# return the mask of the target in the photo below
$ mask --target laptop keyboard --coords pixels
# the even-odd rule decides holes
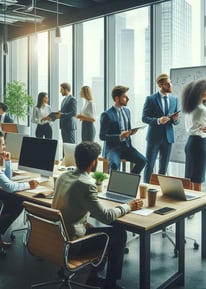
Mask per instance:
[[[118,201],[123,203],[127,203],[127,202],[131,201],[131,199],[124,196],[121,196],[116,194],[110,193],[106,193],[106,197],[111,200]]]

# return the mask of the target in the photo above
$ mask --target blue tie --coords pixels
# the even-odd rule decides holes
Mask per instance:
[[[165,112],[165,116],[167,116],[169,111],[168,106],[168,99],[167,101],[168,97],[166,96],[164,96],[164,102],[165,108],[164,106]]]

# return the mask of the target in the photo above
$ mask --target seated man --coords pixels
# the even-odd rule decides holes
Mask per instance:
[[[13,223],[23,210],[22,201],[19,197],[15,196],[14,192],[29,189],[33,189],[38,186],[38,182],[34,180],[28,182],[18,183],[11,180],[12,173],[11,160],[11,156],[9,152],[4,151],[5,145],[4,136],[2,132],[0,132],[0,155],[5,162],[5,170],[0,170],[0,186],[3,190],[0,190],[0,199],[4,202],[4,207],[2,213],[2,219],[0,216],[0,247],[8,247],[12,244],[7,242],[2,241],[1,235],[3,235],[12,223]]]
[[[109,165],[109,169],[120,170],[120,159],[125,159],[135,164],[131,172],[138,174],[142,171],[146,163],[146,158],[132,146],[131,141],[131,135],[135,134],[138,130],[131,130],[131,123],[130,110],[126,107],[129,100],[127,93],[130,88],[123,86],[119,85],[112,88],[112,96],[114,103],[114,105],[106,111],[102,113],[100,121],[100,139],[104,141],[103,157],[107,157]]]
[[[65,172],[56,181],[55,195],[53,200],[52,207],[53,208],[61,210],[70,238],[73,239],[80,237],[86,234],[97,232],[106,232],[109,236],[108,264],[104,289],[115,289],[122,288],[115,282],[122,277],[121,276],[123,260],[124,250],[126,242],[126,232],[121,228],[113,224],[112,226],[96,228],[91,226],[87,220],[90,214],[99,221],[106,224],[110,224],[118,218],[124,215],[132,210],[136,210],[142,207],[143,203],[141,200],[132,200],[127,204],[123,204],[111,209],[104,207],[98,199],[97,189],[93,179],[89,174],[96,169],[98,159],[101,149],[97,143],[87,142],[82,142],[76,146],[75,153],[75,157],[77,168],[75,171]]]

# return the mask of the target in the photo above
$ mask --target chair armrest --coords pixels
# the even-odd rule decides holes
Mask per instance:
[[[104,237],[109,240],[109,236],[105,233],[104,232],[100,232],[98,233],[94,233],[87,235],[84,236],[76,239],[74,240],[69,241],[69,242],[71,245],[74,244],[81,242],[88,241],[90,239],[95,240],[95,238],[97,239],[101,237]]]

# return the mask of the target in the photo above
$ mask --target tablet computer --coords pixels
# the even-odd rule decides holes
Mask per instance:
[[[140,129],[145,129],[143,128],[147,127],[147,125],[141,125],[143,126],[139,126],[131,129],[132,132],[136,131]]]

